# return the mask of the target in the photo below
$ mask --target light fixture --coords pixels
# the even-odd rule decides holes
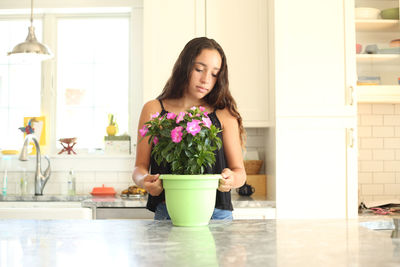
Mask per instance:
[[[31,15],[30,19],[31,25],[29,29],[28,35],[25,41],[15,46],[12,51],[7,54],[14,57],[17,56],[21,58],[27,58],[31,57],[40,60],[44,60],[49,59],[53,56],[50,50],[46,45],[41,43],[37,41],[34,30],[33,23],[33,0],[31,0]]]

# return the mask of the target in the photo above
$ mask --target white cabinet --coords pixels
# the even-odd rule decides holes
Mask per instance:
[[[298,1],[283,0],[285,1],[275,1],[275,18],[274,22],[275,42],[275,75],[277,90],[275,90],[276,98],[276,116],[326,116],[353,115],[355,111],[354,107],[348,105],[353,101],[351,93],[355,77],[353,64],[348,64],[350,60],[355,60],[347,55],[355,50],[354,35],[354,27],[351,23],[352,16],[348,16],[343,12],[344,4],[352,1],[320,1],[316,0]]]
[[[270,119],[269,105],[268,74],[268,49],[269,45],[268,32],[268,1],[262,0],[254,0],[250,1],[246,0],[219,0],[215,1],[207,1],[206,10],[206,33],[207,37],[217,40],[223,48],[227,58],[229,73],[229,83],[231,92],[237,103],[246,127],[265,127],[271,124]]]
[[[199,1],[191,0],[145,0],[143,3],[143,18],[144,28],[143,37],[144,41],[143,46],[143,102],[146,102],[157,97],[161,92],[165,84],[171,73],[174,64],[185,44],[194,37],[204,35],[204,20],[198,17],[203,15],[197,6]]]
[[[366,81],[362,77],[380,77],[379,85],[370,85],[366,84],[357,86],[358,102],[383,103],[400,103],[400,86],[399,82],[400,74],[399,68],[400,62],[400,54],[386,51],[390,46],[390,41],[399,38],[400,23],[398,19],[383,19],[380,17],[376,19],[355,19],[356,33],[356,42],[362,46],[362,52],[356,55],[357,63],[357,73],[360,82]],[[369,7],[376,8],[380,10],[384,10],[390,8],[399,8],[400,4],[400,0],[388,0],[384,1],[376,0],[355,0],[355,7]],[[366,54],[365,48],[369,45],[376,45],[378,49],[378,53],[370,54]]]
[[[267,152],[269,158],[275,158],[276,172],[267,176],[276,176],[276,200],[277,218],[341,218],[357,216],[357,192],[356,121],[356,109],[352,91],[355,85],[356,70],[355,61],[354,3],[348,1],[326,0],[328,1],[310,0],[301,1],[293,0],[274,1],[275,84],[274,88],[275,94],[276,118],[275,131],[276,145],[274,154]]]
[[[51,220],[81,219],[92,219],[92,210],[89,208],[83,208],[80,202],[25,202],[27,201],[11,202],[5,201],[0,203],[0,219],[18,219]]]
[[[195,0],[145,0],[144,5],[144,81],[143,102],[153,99],[160,93],[171,73],[173,65],[184,45],[191,39],[195,37],[204,36],[215,39],[223,48],[227,57],[231,92],[237,102],[239,110],[243,118],[245,127],[266,127],[271,124],[268,103],[270,99],[268,87],[268,42],[267,1],[263,0],[248,1],[244,0],[219,0],[215,1]]]

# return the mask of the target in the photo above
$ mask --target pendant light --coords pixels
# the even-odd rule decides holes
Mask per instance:
[[[12,51],[7,54],[14,57],[17,56],[24,59],[29,58],[34,58],[38,60],[44,60],[49,59],[53,56],[50,50],[46,45],[41,43],[37,41],[34,30],[33,23],[33,0],[31,0],[31,15],[30,19],[31,25],[29,28],[28,35],[25,41],[15,46]]]

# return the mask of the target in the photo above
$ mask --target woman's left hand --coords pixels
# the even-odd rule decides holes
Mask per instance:
[[[219,181],[219,183],[218,190],[222,192],[229,192],[233,187],[234,189],[234,172],[228,168],[226,168],[221,172],[222,177]]]

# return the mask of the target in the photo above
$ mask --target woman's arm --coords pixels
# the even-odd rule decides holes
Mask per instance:
[[[151,144],[148,143],[149,138],[148,136],[144,138],[141,136],[139,131],[150,118],[151,114],[153,114],[159,111],[159,104],[157,100],[153,100],[146,103],[143,107],[140,117],[138,127],[138,133],[136,155],[136,160],[134,170],[132,176],[133,180],[136,185],[145,189],[150,194],[154,196],[160,195],[163,189],[162,184],[160,179],[159,181],[159,174],[153,175],[149,174],[148,170],[149,170],[151,150]]]
[[[225,168],[222,172],[223,179],[221,179],[218,189],[223,192],[227,192],[233,188],[237,188],[241,186],[245,183],[246,179],[246,173],[244,167],[239,130],[239,126],[236,118],[232,116],[226,108],[224,110],[220,110],[217,115],[220,119],[222,126],[223,130],[222,135],[222,139],[224,148],[224,152],[226,157],[228,168]]]

